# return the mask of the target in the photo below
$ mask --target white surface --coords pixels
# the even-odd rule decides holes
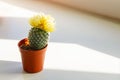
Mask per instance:
[[[25,1],[24,4],[20,1],[13,0],[14,2],[7,0],[9,1],[4,0],[6,2],[2,1],[0,7],[1,11],[0,18],[0,51],[0,80],[120,80],[120,35],[119,37],[120,31],[120,24],[117,22],[106,19],[78,11],[73,10],[69,8],[62,7],[57,5],[39,1],[28,1],[30,2]],[[28,17],[32,14],[42,11],[48,13],[55,17],[56,21],[56,30],[55,32],[51,34],[51,38],[50,41],[46,55],[44,70],[42,72],[34,74],[28,74],[23,71],[22,72],[22,67],[20,55],[20,54],[17,47],[17,41],[27,36],[27,32],[30,28],[28,24]],[[8,8],[12,10],[7,12],[6,12]],[[25,12],[25,15],[19,13]],[[14,11],[17,10],[17,12]],[[27,14],[29,15],[25,16]]]
[[[79,79],[86,80],[90,80],[88,79],[97,80],[119,80],[120,78],[120,59],[103,53],[78,45],[74,44],[56,43],[49,43],[48,49],[46,55],[44,69],[43,71],[35,74],[31,74],[25,73],[22,69],[22,65],[19,51],[17,47],[17,45],[18,41],[14,40],[5,40],[1,39],[0,42],[1,45],[6,45],[1,48],[0,52],[2,52],[0,55],[0,79],[3,80],[43,80],[50,80],[48,79],[55,80],[81,80]]]

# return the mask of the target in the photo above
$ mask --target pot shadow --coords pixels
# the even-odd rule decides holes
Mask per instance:
[[[50,80],[48,79],[55,80],[81,80],[79,79],[84,80],[119,80],[120,78],[120,74],[115,74],[101,73],[91,72],[75,71],[60,70],[54,69],[44,69],[43,71],[36,73],[33,74],[24,72],[22,69],[22,65],[21,62],[7,61],[0,60],[0,79],[5,80],[14,80],[12,79],[19,80]]]
[[[57,70],[53,69],[44,69],[43,71],[36,73],[33,74],[24,72],[22,76],[23,80],[119,80],[120,78],[120,74],[114,74],[104,73],[90,72],[77,71],[59,70],[55,69]]]
[[[0,60],[0,79],[5,80],[12,80],[16,78],[16,79],[17,80],[17,78],[20,78],[20,80],[22,75],[20,74],[23,73],[22,68],[22,66],[20,62],[10,61],[8,61]]]
[[[22,66],[20,62],[8,61],[4,61],[0,60],[0,74],[5,74],[14,73],[12,74],[20,73],[21,69]]]

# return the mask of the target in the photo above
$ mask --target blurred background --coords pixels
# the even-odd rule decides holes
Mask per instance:
[[[94,13],[102,15],[109,17],[116,18],[116,19],[120,19],[120,9],[119,11],[120,5],[120,1],[118,0],[48,0],[46,1],[50,1],[58,3],[63,5],[63,4],[77,9],[85,11]]]

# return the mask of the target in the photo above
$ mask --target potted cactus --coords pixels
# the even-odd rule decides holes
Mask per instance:
[[[28,34],[28,37],[23,39],[19,41],[18,45],[21,55],[23,66],[24,71],[31,73],[33,73],[40,72],[43,68],[45,55],[48,44],[48,43],[50,32],[53,32],[54,30],[54,20],[51,16],[43,14],[39,14],[37,15],[36,15],[30,18],[29,22],[31,26],[31,28]]]

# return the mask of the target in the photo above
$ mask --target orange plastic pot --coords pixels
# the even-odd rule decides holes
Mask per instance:
[[[19,41],[18,45],[21,55],[22,62],[24,71],[28,72],[29,73],[34,73],[42,71],[43,69],[44,62],[46,50],[47,48],[47,46],[44,48],[40,50],[26,50],[21,48],[20,46],[26,42],[24,41],[28,38],[26,38],[24,39],[20,41]]]

